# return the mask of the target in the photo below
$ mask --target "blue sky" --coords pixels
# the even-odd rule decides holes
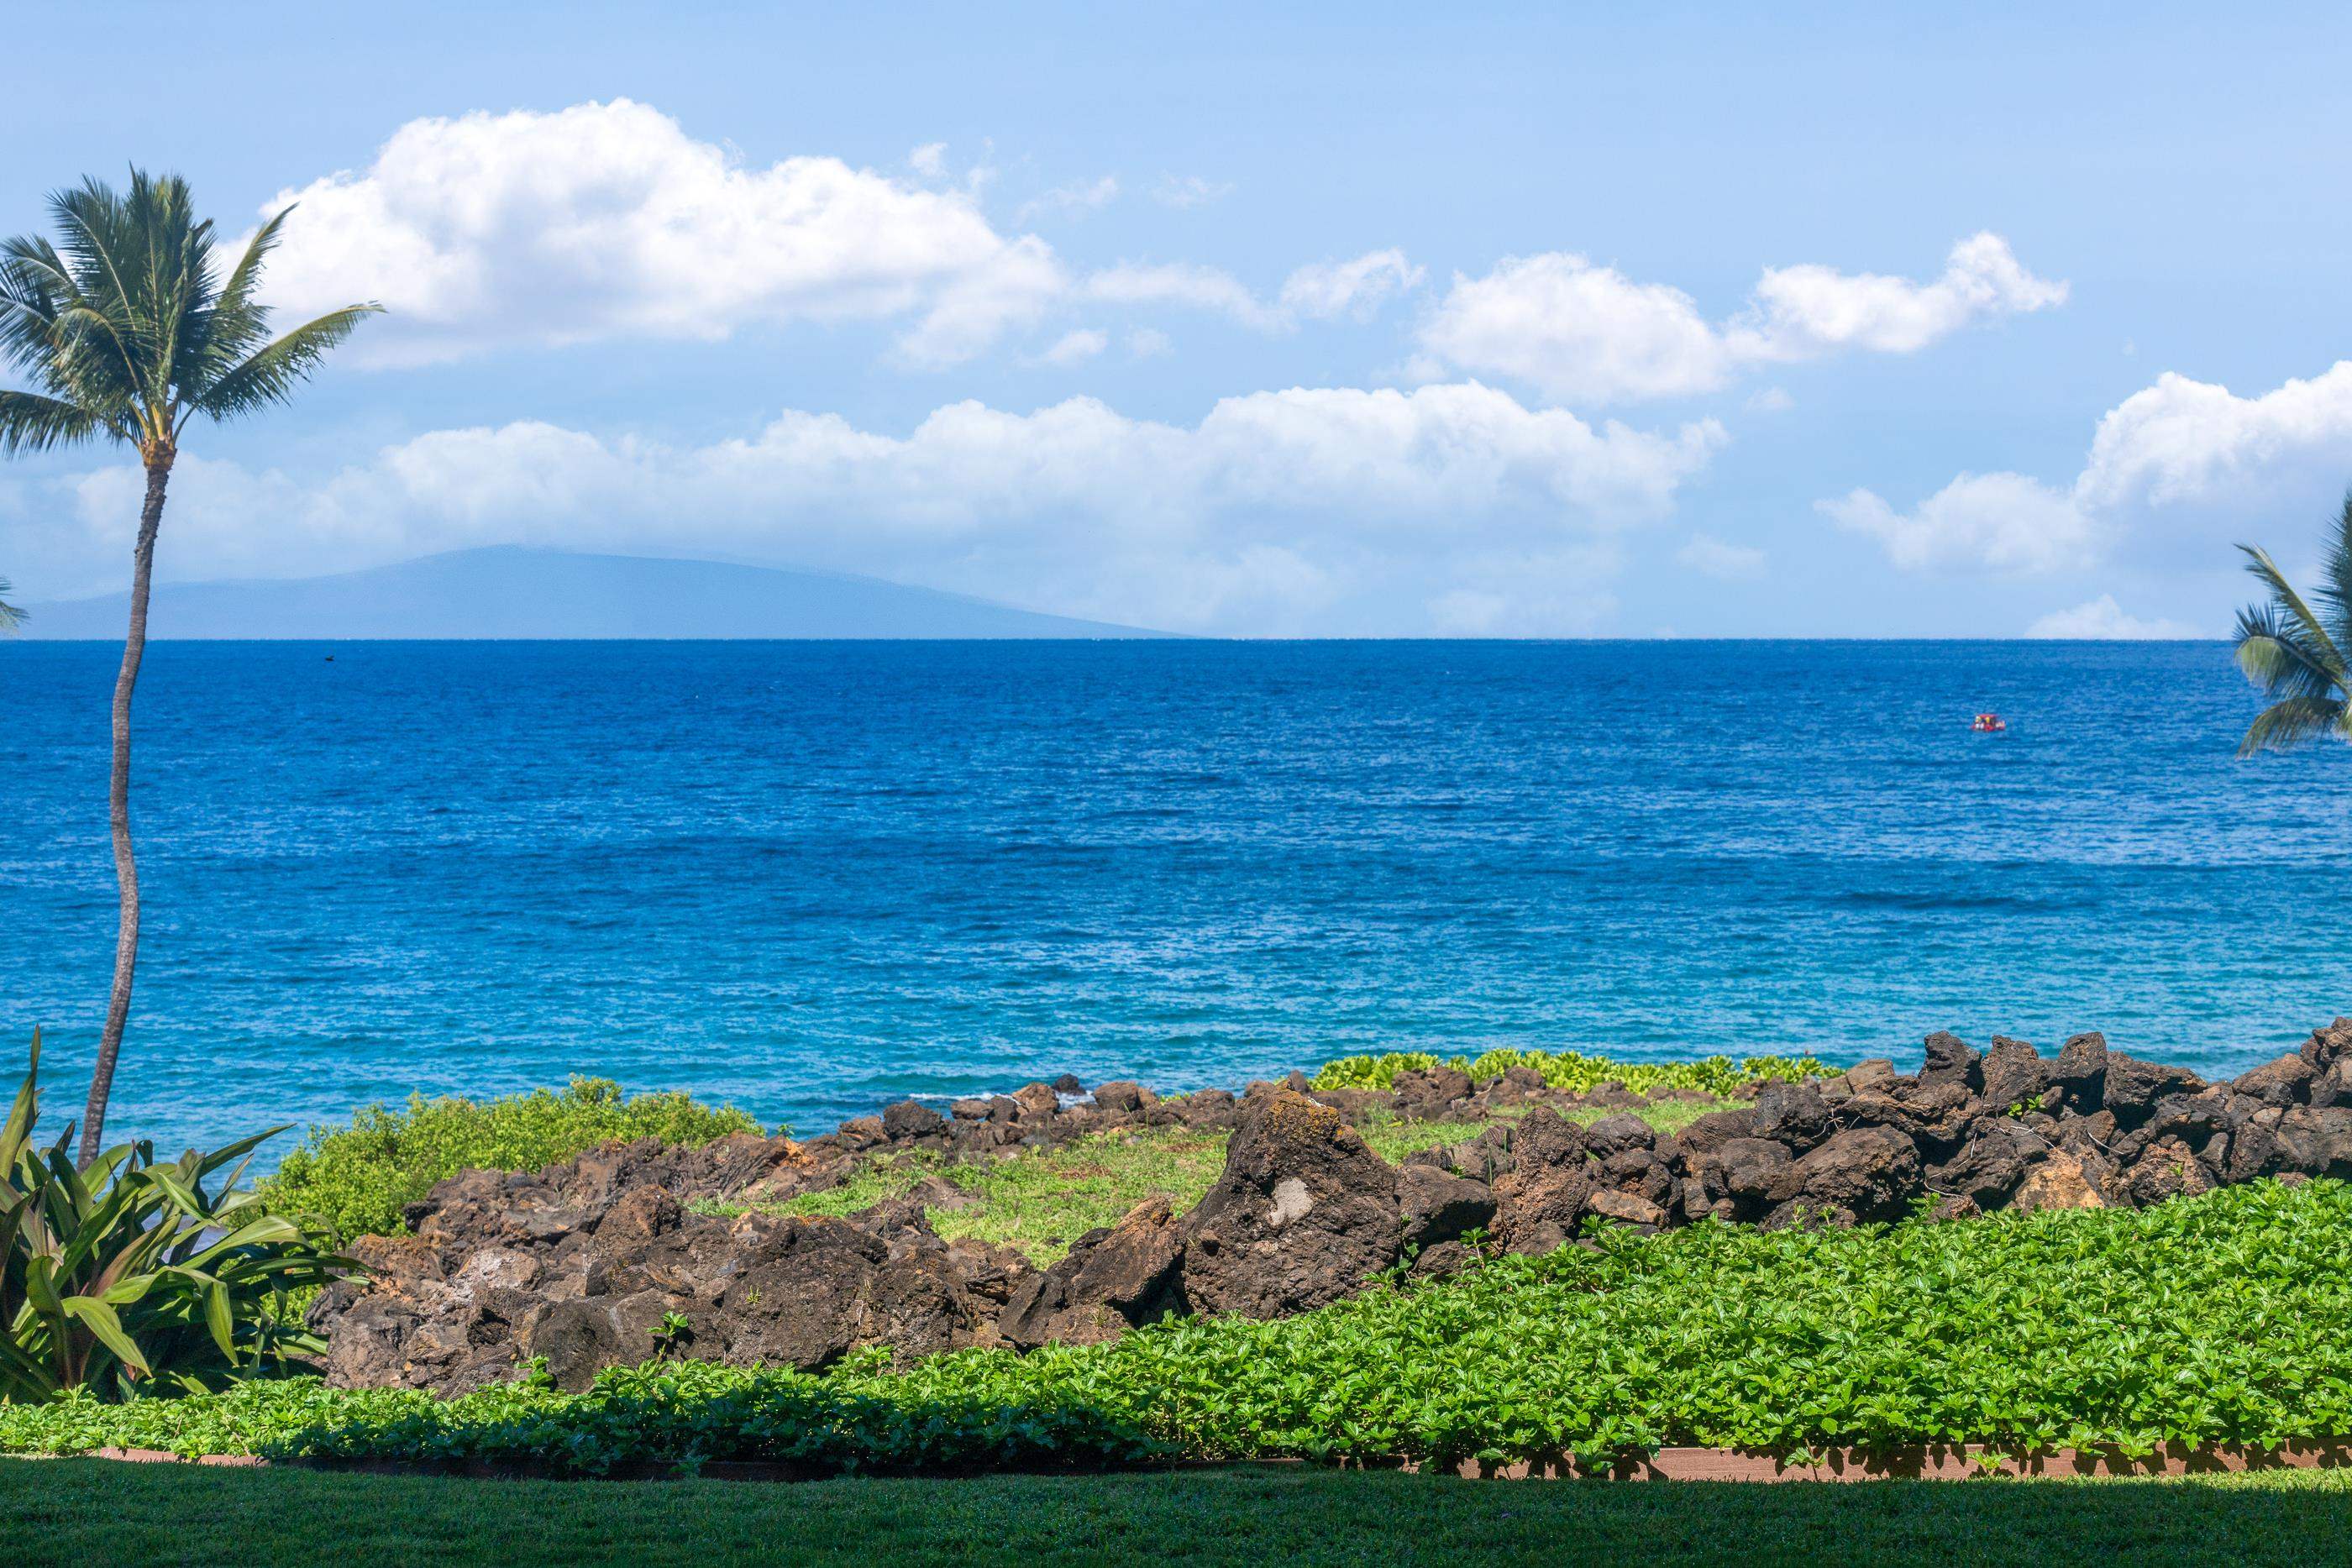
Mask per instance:
[[[380,296],[394,309],[291,411],[192,440],[158,559],[163,578],[308,574],[509,539],[852,570],[1097,618],[1233,634],[2221,634],[2243,591],[2229,545],[2253,537],[2300,563],[2352,472],[2352,365],[2347,365],[2347,16],[2339,8],[2043,7],[1810,7],[1791,17],[1687,7],[1053,8],[455,7],[223,6],[239,24],[184,41],[178,12],[128,5],[122,27],[173,38],[167,66],[98,76],[71,37],[17,39],[0,154],[0,231],[39,228],[49,187],[133,162],[181,171],[231,232],[287,192],[304,195],[277,275],[289,308]],[[0,570],[33,601],[120,587],[136,490],[116,455],[86,450],[0,466]]]

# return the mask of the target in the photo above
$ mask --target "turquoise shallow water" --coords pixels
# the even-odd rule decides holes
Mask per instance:
[[[2253,700],[2218,644],[1818,643],[391,643],[157,645],[140,692],[137,797],[150,934],[115,1110],[118,1126],[177,1146],[409,1092],[499,1092],[590,1072],[738,1102],[766,1119],[817,1129],[907,1093],[968,1093],[1067,1070],[1178,1086],[1241,1081],[1353,1050],[1545,1045],[1640,1056],[1772,1051],[1905,1057],[1936,1027],[2041,1040],[2098,1027],[2120,1046],[2217,1072],[2281,1050],[2352,1003],[2352,749],[2233,761]],[[110,646],[0,645],[0,1039],[47,1030],[58,1110],[77,1103],[107,984],[114,903],[103,806]],[[2003,711],[2008,735],[1969,734],[1977,707]]]

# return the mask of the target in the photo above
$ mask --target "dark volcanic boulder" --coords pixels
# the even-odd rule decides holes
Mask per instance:
[[[2304,1097],[2309,1103],[2319,1106],[2352,1105],[2352,1057],[2341,1057],[2315,1073],[2305,1087]]]
[[[1734,1139],[1756,1136],[1756,1114],[1752,1107],[1737,1107],[1702,1115],[1682,1129],[1675,1140],[1686,1160],[1697,1160]]]
[[[2103,1035],[2094,1031],[2070,1037],[2064,1043],[2051,1072],[2051,1086],[2062,1091],[2067,1106],[2080,1113],[2089,1113],[2101,1109],[2109,1051]]]
[[[2126,1189],[2133,1205],[2145,1207],[2174,1197],[2209,1191],[2215,1184],[2212,1174],[2205,1168],[2187,1145],[2179,1138],[2167,1136],[2153,1143],[2122,1176]]]
[[[1921,1079],[1955,1082],[1965,1090],[1973,1088],[1978,1081],[1976,1076],[1980,1060],[1979,1053],[1955,1034],[1940,1030],[1927,1037]]]
[[[2128,1129],[2146,1120],[2159,1101],[2170,1095],[2194,1093],[2205,1087],[2202,1079],[2184,1069],[2147,1061],[2120,1052],[2109,1051],[2105,1057],[2103,1106],[2116,1116],[2119,1125]]]
[[[1980,1064],[1981,1095],[1990,1112],[2003,1113],[2038,1100],[2050,1082],[2051,1066],[2030,1042],[1995,1035]]]
[[[1723,1200],[1730,1207],[1724,1218],[1749,1219],[1761,1218],[1769,1209],[1796,1196],[1795,1160],[1785,1145],[1763,1138],[1738,1138],[1729,1141],[1703,1157],[1697,1176],[1710,1197]]]
[[[1647,1122],[1630,1113],[1619,1112],[1601,1118],[1585,1129],[1585,1145],[1593,1156],[1605,1160],[1613,1155],[1632,1151],[1649,1152],[1656,1143],[1656,1132]]]
[[[810,1370],[823,1367],[852,1349],[882,1343],[908,1357],[992,1340],[996,1303],[969,1287],[961,1260],[918,1222],[889,1241],[845,1219],[773,1219],[751,1214],[734,1222],[723,1262],[695,1279],[701,1300],[717,1291],[710,1319],[691,1323],[698,1341],[732,1364],[782,1364]]]
[[[2284,1110],[2274,1132],[2274,1152],[2270,1162],[2273,1169],[2309,1176],[2352,1176],[2352,1107],[2294,1107]]]
[[[1086,1344],[1117,1338],[1129,1329],[1187,1309],[1179,1281],[1185,1243],[1166,1197],[1155,1195],[1133,1209],[1116,1227],[1081,1236],[1067,1256],[1042,1273],[1032,1274],[1014,1289],[998,1322],[1001,1333],[1012,1343],[1026,1348],[1050,1342]]]
[[[1773,1081],[1761,1086],[1753,1105],[1754,1136],[1783,1144],[1795,1153],[1803,1154],[1827,1139],[1834,1128],[1830,1107],[1818,1081],[1807,1080],[1792,1082]]]
[[[1441,1108],[1470,1097],[1475,1085],[1467,1073],[1453,1066],[1442,1065],[1399,1074],[1392,1088],[1399,1106]]]
[[[1402,1239],[1394,1169],[1370,1150],[1339,1113],[1290,1090],[1276,1092],[1235,1130],[1219,1182],[1184,1220],[1183,1291],[1196,1311],[1271,1318],[1306,1311],[1354,1293],[1398,1259]]]
[[[2291,1054],[2250,1070],[2231,1082],[2237,1092],[2270,1105],[2283,1107],[2305,1101],[2315,1071],[2301,1056]]]
[[[566,1299],[550,1303],[529,1322],[519,1347],[522,1354],[545,1358],[548,1373],[558,1387],[572,1393],[586,1389],[598,1371],[613,1365],[634,1365],[653,1358],[662,1345],[664,1326],[671,1315],[692,1303],[657,1291],[646,1290],[625,1296]]]
[[[2301,1058],[2317,1075],[2342,1060],[2352,1058],[2352,1019],[2338,1017],[2331,1024],[2315,1031],[2301,1049]]]
[[[2001,1115],[1987,1117],[1950,1159],[1929,1168],[1925,1176],[1928,1189],[1936,1193],[1967,1197],[1980,1209],[1990,1210],[2007,1205],[2032,1166],[2040,1162],[2048,1149],[2047,1141],[2026,1129],[2017,1118]]]
[[[1834,1218],[1866,1221],[1901,1218],[1922,1191],[1922,1165],[1917,1146],[1902,1133],[1887,1127],[1855,1127],[1837,1134],[1796,1162],[1792,1174],[1796,1187],[1793,1208],[1811,1213],[1826,1210]]]
[[[1547,1107],[1538,1107],[1522,1120],[1512,1139],[1513,1168],[1495,1183],[1496,1238],[1510,1251],[1538,1254],[1553,1250],[1577,1235],[1597,1182],[1598,1167],[1589,1155],[1585,1130]]]
[[[1595,1193],[1589,1203],[1593,1216],[1634,1228],[1645,1234],[1654,1231],[1668,1223],[1668,1212],[1663,1206],[1641,1196],[1612,1189],[1605,1189]]]
[[[910,1100],[896,1103],[885,1108],[881,1118],[886,1135],[893,1141],[905,1141],[946,1131],[950,1122],[937,1112]]]
[[[1854,1124],[1890,1126],[1927,1145],[1952,1145],[1961,1141],[1984,1107],[1958,1077],[1949,1075],[1938,1078],[1896,1079],[1885,1092],[1857,1092],[1837,1110],[1841,1119]]]
[[[1097,1107],[1115,1114],[1131,1115],[1156,1103],[1158,1097],[1150,1091],[1132,1082],[1114,1081],[1098,1085],[1092,1097]]]
[[[1486,1182],[1449,1172],[1437,1165],[1408,1163],[1399,1173],[1398,1190],[1404,1246],[1424,1249],[1457,1239],[1471,1231],[1491,1228],[1496,1212],[1496,1196]]]

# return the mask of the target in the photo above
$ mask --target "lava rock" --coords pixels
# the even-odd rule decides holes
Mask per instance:
[[[2052,1066],[2030,1042],[1995,1035],[1979,1067],[1982,1098],[1989,1109],[2000,1113],[2037,1101],[2051,1082]]]
[[[1183,1291],[1197,1311],[1272,1318],[1307,1311],[1353,1293],[1396,1261],[1402,1242],[1395,1170],[1373,1154],[1337,1111],[1286,1089],[1276,1092],[1237,1127],[1229,1144],[1221,1179],[1184,1220]]]
[[[1013,1291],[999,1320],[1000,1331],[1010,1343],[1025,1348],[1051,1342],[1087,1344],[1115,1339],[1130,1328],[1189,1310],[1180,1285],[1185,1240],[1165,1196],[1154,1196],[1129,1211],[1116,1227],[1082,1235],[1066,1257],[1043,1272],[1031,1274]]]
[[[1486,1230],[1493,1225],[1498,1204],[1488,1184],[1429,1165],[1407,1164],[1398,1175],[1398,1198],[1402,1225],[1402,1243],[1407,1248],[1424,1249],[1457,1239],[1474,1230]]]
[[[944,1132],[948,1126],[948,1120],[937,1112],[910,1099],[887,1106],[881,1114],[885,1134],[893,1142],[903,1142]]]
[[[1917,1145],[1908,1137],[1893,1128],[1864,1126],[1840,1131],[1795,1163],[1796,1203],[1824,1206],[1866,1221],[1902,1218],[1913,1199],[1922,1194],[1922,1164]]]

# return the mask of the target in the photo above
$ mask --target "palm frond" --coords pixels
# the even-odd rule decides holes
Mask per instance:
[[[2253,605],[2241,609],[2236,633],[2235,661],[2251,682],[2273,696],[2328,695],[2340,685],[2315,649],[2312,648],[2292,619],[2273,605]]]
[[[96,435],[112,436],[167,463],[187,422],[197,414],[226,420],[284,400],[378,305],[350,306],[274,337],[259,293],[260,274],[282,235],[287,211],[262,223],[225,275],[219,271],[215,225],[196,216],[185,181],[134,170],[124,192],[91,178],[50,197],[57,238],[24,237],[0,242],[0,361],[21,371],[31,389],[0,406],[0,452],[27,451]]]
[[[2242,758],[2266,749],[2281,748],[2324,735],[2335,734],[2352,740],[2352,708],[2343,700],[2310,695],[2287,697],[2265,708],[2252,723],[2237,752]]]
[[[200,412],[215,420],[233,418],[289,399],[295,386],[307,378],[331,350],[347,340],[367,316],[382,312],[382,306],[370,302],[333,311],[284,333],[224,374],[190,404],[191,412]]]
[[[22,626],[26,618],[26,612],[18,607],[8,602],[5,597],[13,589],[7,579],[0,579],[0,631],[12,632]]]
[[[279,241],[284,224],[295,208],[291,204],[260,225],[215,295],[191,324],[191,338],[196,346],[186,380],[192,389],[201,392],[268,341],[269,309],[257,300],[257,290],[262,267]]]
[[[2347,491],[2325,551],[2321,567],[2321,581],[2315,596],[2326,612],[2330,634],[2339,648],[2352,649],[2352,491]]]
[[[2270,589],[2274,612],[2339,685],[2347,684],[2347,660],[2325,626],[2263,548],[2242,544],[2239,548],[2250,559],[2246,570]]]
[[[104,421],[85,406],[61,399],[20,391],[0,390],[0,456],[43,451],[83,441],[109,432]]]

